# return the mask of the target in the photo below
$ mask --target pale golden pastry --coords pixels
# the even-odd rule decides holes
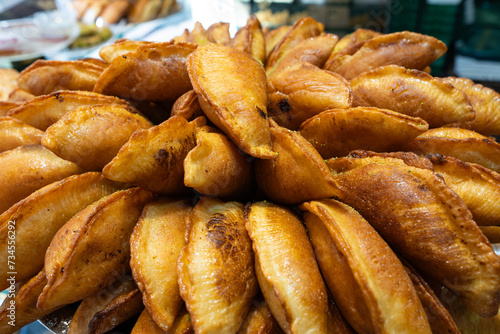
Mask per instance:
[[[3,152],[21,146],[33,144],[40,144],[43,135],[43,131],[39,130],[16,119],[8,116],[3,116],[5,117],[0,117],[0,152]]]

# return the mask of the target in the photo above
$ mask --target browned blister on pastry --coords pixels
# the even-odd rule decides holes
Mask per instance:
[[[172,330],[172,326],[182,304],[179,288],[177,272],[177,261],[181,250],[185,243],[185,236],[187,232],[187,218],[191,212],[193,206],[186,200],[178,200],[166,198],[161,198],[146,205],[130,239],[131,255],[130,264],[134,278],[142,294],[143,303],[158,326],[166,332]]]
[[[269,159],[275,156],[271,146],[271,141],[267,115],[267,85],[265,73],[261,64],[246,52],[214,44],[200,47],[188,57],[187,66],[194,90],[198,95],[200,104],[207,117],[220,129],[228,135],[237,146],[247,153],[255,157]]]
[[[276,158],[271,160],[255,160],[255,173],[257,182],[261,190],[272,199],[281,203],[292,204],[298,204],[305,201],[324,198],[333,196],[336,191],[336,187],[325,161],[309,142],[298,133],[279,126],[271,120],[271,132],[273,137],[274,149],[277,154]]]
[[[123,184],[108,180],[98,173],[93,172],[71,176],[59,181],[50,184],[40,189],[14,205],[0,216],[0,259],[7,263],[9,254],[8,250],[9,232],[15,225],[16,237],[16,280],[24,280],[34,275],[43,267],[45,252],[57,231],[74,215],[87,206],[101,198],[125,187]],[[0,276],[0,289],[7,283],[7,271],[1,271]]]
[[[29,324],[58,309],[59,307],[46,310],[41,310],[36,307],[37,300],[47,281],[43,268],[40,272],[25,283],[20,285],[15,293],[8,290],[10,296],[11,294],[15,297],[8,296],[4,301],[0,308],[0,332],[4,334],[17,333],[20,329]]]
[[[139,312],[143,307],[140,293],[131,275],[124,275],[108,286],[83,299],[76,310],[69,325],[68,334],[104,333],[102,330],[104,326],[109,330],[114,327],[109,326],[112,322],[115,326],[127,319],[128,315],[132,316]],[[89,329],[92,322],[92,330]],[[99,323],[101,326],[95,326]],[[110,319],[112,315],[114,318]],[[97,331],[97,327],[100,327]]]
[[[187,243],[181,252],[178,263],[178,269],[180,292],[190,314],[195,332],[200,333],[235,333],[244,321],[246,315],[250,308],[258,287],[254,271],[254,258],[250,239],[245,229],[245,223],[243,215],[243,205],[237,202],[224,202],[206,197],[202,197],[193,210],[189,218],[189,232],[187,236]]]
[[[252,240],[252,244],[255,255],[255,269],[260,288],[269,307],[274,317],[285,333],[326,333],[328,324],[328,301],[327,290],[319,269],[307,232],[298,216],[289,209],[267,202],[258,202],[248,205],[245,209],[245,225]]]
[[[140,41],[124,39],[119,39],[115,43],[101,47],[99,51],[100,56],[106,63],[110,64],[114,59],[118,57],[123,56],[131,52],[135,52],[139,47],[139,46],[151,43],[146,41]]]
[[[213,128],[207,126],[199,129],[196,134],[196,146],[189,152],[184,160],[184,184],[188,187],[192,188],[204,195],[222,197],[237,196],[241,197],[248,193],[253,183],[253,171],[252,166],[247,156],[242,153],[224,134]]]
[[[458,127],[465,128],[475,131],[484,135],[500,135],[500,94],[492,89],[479,84],[475,84],[472,80],[466,78],[449,77],[440,79],[452,84],[455,87],[464,92],[467,96],[474,110],[476,115],[474,119],[470,121],[458,122],[450,125]]]
[[[42,140],[42,145],[60,157],[73,162],[87,170],[99,171],[114,158],[122,146],[127,142],[134,132],[152,127],[152,123],[141,115],[131,112],[123,106],[110,104],[104,105],[97,105],[90,106],[81,106],[65,114],[62,118],[45,130]]]
[[[102,67],[83,61],[76,60],[70,61],[48,60],[37,60],[21,72],[17,80],[19,87],[28,92],[37,96],[51,93],[60,90],[73,90],[92,91],[99,77],[103,71]]]
[[[228,46],[230,44],[231,38],[229,30],[229,26],[230,24],[226,22],[217,22],[212,24],[207,28],[206,32],[209,39],[212,43],[216,43]]]
[[[279,61],[288,50],[296,45],[302,41],[310,38],[316,36],[321,35],[324,31],[324,24],[317,21],[310,17],[306,17],[296,21],[294,25],[290,28],[272,50],[269,55],[267,61],[266,68],[273,66]]]
[[[434,167],[434,171],[440,174],[444,179],[447,185],[454,190],[465,203],[472,214],[474,221],[479,225],[500,225],[500,203],[498,200],[500,197],[500,174],[482,166],[474,163],[470,163],[448,156],[444,156],[436,154],[430,154],[426,156],[432,161]]]
[[[336,109],[328,110],[306,120],[300,127],[300,134],[311,143],[324,159],[347,155],[350,151],[358,149],[380,152],[388,152],[404,150],[413,139],[428,129],[428,123],[420,118],[409,116],[389,110],[370,107],[355,107],[357,108]]]
[[[16,203],[42,187],[51,183],[72,175],[84,172],[83,169],[72,162],[62,159],[41,145],[34,144],[19,147],[0,153],[0,188],[0,213],[6,210]]]
[[[332,199],[303,203],[300,207],[304,212],[304,218],[319,266],[331,293],[340,310],[354,329],[361,333],[383,332],[392,333],[431,333],[427,318],[416,291],[401,262],[383,239],[367,221],[351,207]]]
[[[252,15],[247,21],[246,25],[238,30],[235,35],[231,40],[230,45],[231,47],[248,53],[263,64],[265,63],[266,59],[266,45],[264,35],[262,31],[260,22],[255,15]]]
[[[265,300],[258,299],[256,298],[253,302],[252,306],[249,311],[244,321],[236,334],[278,334],[282,332],[278,324],[274,318]]]
[[[336,108],[347,108],[351,107],[353,99],[351,89],[349,83],[338,74],[323,70],[309,63],[302,62],[293,65],[276,73],[268,79],[268,115],[280,125],[293,130],[298,129],[301,123],[323,111]]]
[[[182,95],[176,100],[171,109],[170,116],[179,116],[183,117],[189,121],[191,121],[200,116],[205,116],[200,106],[198,101],[198,97],[194,90],[190,90]]]
[[[467,162],[476,163],[494,171],[500,174],[500,144],[490,137],[484,136],[474,131],[460,128],[451,128],[443,127],[441,128],[431,129],[418,136],[409,144],[408,149],[416,153],[425,155],[431,153],[454,157]]]
[[[149,43],[141,45],[134,51],[115,58],[98,79],[94,89],[95,92],[140,101],[168,101],[173,102],[180,96],[192,88],[186,68],[186,58],[197,46],[187,43],[162,42],[164,43]]]
[[[153,194],[138,187],[126,190],[119,191],[105,197],[82,210],[61,227],[54,237],[45,255],[45,271],[48,282],[37,302],[37,307],[45,309],[78,301],[96,292],[127,272],[130,258],[130,249],[129,238],[145,204],[153,199]]]
[[[5,117],[0,117],[0,152],[2,152],[13,149],[17,147],[32,144],[40,144],[41,139],[43,135],[43,131],[39,130],[14,118],[7,116],[3,116]]]
[[[183,180],[184,172],[183,161],[188,153],[196,144],[196,128],[205,125],[205,117],[200,117],[190,122],[179,116],[174,116],[158,125],[145,130],[138,131],[132,135],[128,142],[123,146],[113,160],[103,168],[103,174],[113,180],[129,183],[154,192],[169,194],[181,193],[186,191]]]
[[[355,44],[360,42],[364,42],[374,37],[380,36],[382,34],[376,31],[368,29],[358,28],[352,33],[346,35],[342,37],[334,47],[333,52],[337,52],[350,47]]]
[[[454,291],[477,313],[486,317],[495,315],[498,311],[500,303],[500,259],[495,253],[491,245],[472,218],[471,214],[465,204],[451,188],[447,186],[443,179],[430,170],[396,163],[369,163],[363,165],[362,161],[358,163],[356,168],[349,170],[341,161],[356,158],[339,158],[327,161],[338,187],[337,197],[343,202],[353,207],[371,224],[397,253],[405,258],[418,270],[423,272]],[[346,169],[340,170],[340,165]]]
[[[393,64],[412,69],[422,70],[444,54],[447,50],[446,45],[441,41],[431,36],[405,31],[377,36],[365,41],[354,44],[349,47],[337,52],[332,53],[324,68],[338,73],[350,80],[362,73],[380,66]]]
[[[285,69],[299,62],[307,62],[320,68],[322,68],[330,55],[338,40],[338,36],[336,35],[327,33],[303,40],[294,46],[285,51],[282,57],[271,66],[266,67],[266,73],[268,77]]]
[[[10,116],[41,130],[45,130],[51,125],[56,122],[68,112],[80,106],[91,106],[97,104],[118,104],[132,112],[136,111],[129,103],[124,100],[114,97],[86,91],[58,91],[50,94],[37,97],[30,101],[25,103],[20,106],[9,111]]]
[[[444,305],[431,287],[415,269],[405,262],[404,264],[407,273],[413,283],[418,296],[423,306],[433,333],[446,333],[459,334],[461,333],[449,311]]]
[[[475,113],[466,95],[460,90],[450,84],[421,71],[407,69],[396,65],[380,66],[373,70],[364,73],[351,80],[351,85],[354,97],[353,106],[369,106],[388,109],[415,117],[420,117],[429,123],[429,127],[433,128],[454,122],[474,120]]]

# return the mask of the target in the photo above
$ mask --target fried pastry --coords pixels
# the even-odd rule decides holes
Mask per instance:
[[[153,124],[141,115],[133,113],[123,106],[110,104],[104,105],[96,105],[78,107],[67,113],[55,123],[46,129],[41,141],[42,145],[63,159],[70,161],[89,171],[99,171],[114,158],[120,149],[136,131],[150,128]]]
[[[133,312],[126,311],[135,311],[139,305],[139,310],[143,309],[140,293],[131,275],[125,275],[106,287],[83,299],[79,305],[73,316],[68,329],[68,334],[103,333],[102,327],[106,327],[109,330],[128,318],[126,316]],[[112,320],[115,326],[110,327],[110,312],[116,316]],[[107,326],[103,323],[107,322]]]
[[[316,261],[313,250],[305,229],[300,219],[289,209],[267,202],[257,202],[245,206],[245,225],[251,239],[255,257],[255,270],[260,287],[266,301],[275,319],[285,333],[327,333],[328,313],[328,301],[327,290]]]
[[[140,188],[133,188],[116,192],[103,198],[82,210],[62,226],[52,240],[45,255],[45,271],[48,281],[37,302],[37,308],[46,309],[78,301],[96,292],[127,272],[130,255],[129,238],[145,204],[153,199],[153,194]]]
[[[186,69],[186,57],[197,47],[189,43],[158,42],[142,44],[134,51],[115,58],[99,77],[95,85],[94,92],[140,101],[168,101],[173,102],[179,97],[192,88]]]
[[[6,210],[16,203],[29,195],[35,191],[53,182],[75,174],[79,174],[85,172],[82,168],[72,162],[62,159],[41,145],[34,144],[19,147],[0,153],[0,188],[0,213]]]
[[[201,22],[197,21],[198,22],[195,22],[194,28],[189,33],[187,37],[187,41],[194,44],[199,45],[206,45],[211,43],[211,41],[206,30],[203,26]]]
[[[23,103],[19,102],[4,101],[0,101],[0,117],[5,116],[7,116],[10,110],[15,108],[21,105]]]
[[[146,41],[140,41],[124,39],[119,39],[115,43],[108,45],[103,46],[99,51],[100,56],[106,63],[111,64],[114,59],[127,54],[131,52],[135,52],[140,46],[151,43]]]
[[[476,132],[467,129],[442,127],[429,130],[418,136],[409,144],[408,149],[416,153],[425,155],[431,153],[435,153],[446,156],[451,156],[464,161],[481,165],[494,171],[500,174],[500,144],[490,137],[484,136]]]
[[[288,29],[286,33],[271,51],[267,59],[266,68],[269,68],[275,65],[284,55],[288,50],[302,41],[321,34],[324,32],[324,25],[310,17],[307,17],[297,20],[292,27]]]
[[[134,326],[131,331],[131,334],[165,334],[166,332],[161,329],[154,321],[151,316],[145,308],[141,313]]]
[[[391,333],[431,333],[430,326],[416,291],[402,264],[388,245],[365,219],[351,207],[332,199],[304,203],[300,207],[304,212],[304,218],[320,269],[339,309],[356,331],[362,333],[386,332]]]
[[[5,101],[9,100],[10,94],[18,87],[17,83],[17,79],[19,75],[18,71],[14,69],[4,68],[0,68],[0,101]]]
[[[205,116],[200,106],[198,101],[198,97],[194,90],[190,90],[179,97],[173,105],[171,111],[170,116],[179,116],[183,117],[189,121],[191,121],[200,116]]]
[[[36,275],[24,284],[21,285],[14,298],[6,298],[0,308],[0,332],[4,334],[16,333],[23,327],[58,309],[59,307],[46,310],[41,310],[36,307],[37,300],[47,281],[44,270],[42,270]],[[14,304],[15,320],[8,316],[11,314],[12,306]]]
[[[244,321],[236,334],[278,334],[282,332],[272,314],[265,300],[259,300],[255,299]]]
[[[294,46],[285,51],[281,58],[274,63],[274,65],[266,67],[266,73],[269,79],[274,74],[286,69],[288,67],[300,62],[307,62],[320,68],[322,68],[330,55],[338,40],[338,36],[336,35],[327,33],[303,40]]]
[[[33,144],[40,144],[43,135],[43,131],[39,130],[14,118],[7,116],[3,116],[5,117],[0,117],[0,152],[2,152],[16,148],[16,147]]]
[[[413,139],[428,130],[428,123],[421,118],[409,116],[389,110],[370,107],[355,107],[357,108],[333,109],[325,111],[303,122],[300,127],[300,134],[311,143],[324,159],[348,155],[350,151],[358,149],[380,152],[390,152],[404,150]]]
[[[161,198],[146,205],[136,226],[130,238],[131,258],[130,264],[134,278],[142,294],[142,299],[144,304],[157,325],[166,332],[170,331],[182,304],[179,288],[177,272],[177,261],[181,250],[185,243],[185,236],[187,232],[187,219],[193,207],[188,200],[177,200],[166,198]]]
[[[266,159],[275,157],[271,144],[270,132],[267,117],[267,87],[265,73],[261,64],[246,52],[214,44],[200,47],[188,57],[187,66],[189,74],[194,90],[198,95],[200,105],[207,117],[233,141],[237,146],[247,153],[255,157]]]
[[[316,199],[320,199],[333,196],[336,191],[336,186],[328,169],[323,159],[320,155],[308,141],[299,134],[279,126],[271,120],[271,133],[273,137],[274,149],[277,154],[276,158],[271,160],[255,160],[255,176],[260,189],[268,196],[272,199],[281,203],[292,204],[298,204],[302,202]]]
[[[333,52],[337,52],[351,47],[353,45],[362,42],[364,42],[374,37],[380,36],[382,34],[373,30],[369,29],[358,28],[352,33],[346,35],[342,37],[334,47]]]
[[[231,47],[248,53],[263,64],[265,63],[266,59],[266,45],[260,22],[255,15],[252,15],[247,21],[246,25],[237,31],[234,37],[231,39],[230,44]]]
[[[408,69],[395,65],[388,65],[379,67],[359,75],[351,81],[351,85],[354,98],[353,105],[388,109],[415,117],[419,117],[428,122],[431,128],[439,127],[450,123],[474,120],[475,113],[466,95],[460,90],[450,84],[421,71]]]
[[[196,333],[235,333],[244,321],[246,315],[250,308],[258,287],[254,271],[254,259],[251,242],[245,229],[245,221],[243,215],[243,205],[237,202],[224,202],[206,197],[202,197],[193,210],[189,218],[189,232],[186,245],[181,252],[178,262],[178,270],[180,290],[181,295],[191,316],[191,320]]]
[[[188,153],[196,144],[196,128],[205,125],[205,117],[200,117],[190,122],[179,116],[173,116],[164,122],[148,129],[135,132],[114,158],[103,169],[103,174],[113,180],[129,183],[154,192],[168,194],[174,194],[186,192],[183,180],[184,172],[183,161]]]
[[[494,90],[479,84],[475,84],[471,79],[453,77],[441,78],[466,94],[474,110],[476,115],[474,119],[470,121],[464,121],[451,124],[451,126],[465,128],[472,130],[487,136],[490,135],[500,135],[500,94]]]
[[[294,130],[298,129],[302,122],[326,110],[337,108],[347,108],[351,107],[353,99],[351,89],[349,83],[339,75],[319,68],[306,62],[300,62],[280,71],[268,78],[268,115],[280,125],[287,128]]]
[[[207,35],[209,39],[212,43],[216,43],[227,46],[230,44],[231,38],[229,30],[229,23],[225,22],[216,22],[209,26],[206,31]]]
[[[328,160],[328,166],[332,169],[333,178],[338,186],[337,198],[357,210],[377,231],[387,242],[393,250],[406,259],[418,270],[428,275],[452,290],[480,315],[487,317],[495,315],[498,311],[500,303],[500,258],[495,253],[491,245],[472,219],[472,215],[464,203],[453,190],[446,185],[443,179],[430,170],[396,163],[370,163],[370,159],[364,166],[362,161],[352,169],[338,170],[348,165],[341,161],[355,158],[339,158]]]
[[[188,187],[192,188],[204,195],[222,197],[242,197],[248,193],[252,188],[253,182],[253,171],[251,163],[247,160],[248,156],[244,155],[224,134],[213,128],[206,126],[197,130],[196,137],[196,145],[186,156],[184,160],[184,184]]]
[[[99,77],[103,71],[102,67],[83,61],[76,60],[72,61],[46,60],[37,60],[21,72],[17,80],[18,86],[22,89],[36,96],[47,94],[61,90],[71,90],[92,91]]]
[[[446,52],[447,48],[443,42],[431,36],[405,31],[380,35],[359,43],[354,44],[337,52],[332,53],[324,68],[342,75],[349,81],[363,72],[373,69],[380,66],[394,64],[410,69],[423,70]]]
[[[480,229],[492,244],[499,244],[500,242],[500,226],[480,226]]]
[[[58,91],[50,94],[37,97],[30,101],[25,103],[18,107],[10,110],[8,115],[43,131],[56,122],[68,112],[80,106],[92,106],[96,104],[118,104],[126,108],[132,112],[137,112],[129,103],[124,100],[114,97],[86,91]]]
[[[500,204],[498,200],[500,197],[500,174],[482,166],[474,163],[468,163],[452,157],[435,154],[426,155],[432,162],[434,166],[434,171],[440,174],[451,189],[456,192],[465,203],[472,214],[474,221],[479,225],[500,225]]]
[[[26,102],[32,100],[36,96],[30,93],[29,93],[22,89],[18,88],[16,88],[9,94],[8,101],[11,102]]]
[[[266,62],[269,55],[273,50],[276,46],[283,38],[288,32],[291,28],[291,26],[287,25],[283,25],[273,29],[269,29],[269,27],[264,27],[263,30],[266,47]]]
[[[7,264],[9,254],[8,250],[9,230],[13,228],[9,221],[15,222],[16,240],[16,280],[22,280],[27,279],[35,274],[43,267],[45,252],[57,231],[74,215],[95,201],[116,191],[126,187],[122,184],[108,180],[98,173],[93,172],[71,176],[43,187],[26,198],[17,203],[0,215],[0,258]],[[0,287],[2,291],[8,279],[7,270],[1,270],[0,275],[1,280]]]

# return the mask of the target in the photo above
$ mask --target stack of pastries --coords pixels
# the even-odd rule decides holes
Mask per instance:
[[[167,43],[121,40],[100,50],[100,58],[70,61],[38,60],[16,76],[15,83],[0,103],[0,253],[0,289],[10,292],[0,311],[0,333],[10,333],[65,306],[75,310],[68,333],[104,333],[127,321],[132,333],[470,333],[500,332],[500,260],[491,245],[500,241],[500,144],[492,137],[500,135],[500,94],[469,79],[433,77],[429,66],[448,50],[437,38],[407,31],[387,34],[361,29],[341,38],[324,31],[324,25],[309,17],[273,30],[263,29],[255,15],[232,37],[227,23],[216,23],[205,29],[200,23]]]

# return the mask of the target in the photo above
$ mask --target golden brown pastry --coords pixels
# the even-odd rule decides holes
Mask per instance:
[[[460,90],[450,84],[421,71],[408,69],[395,65],[386,65],[364,73],[351,80],[351,85],[354,97],[353,106],[375,107],[388,109],[415,117],[419,117],[425,120],[432,129],[449,123],[474,120],[475,113],[466,95]]]
[[[369,29],[358,28],[352,33],[346,35],[341,38],[335,46],[333,52],[337,52],[350,47],[355,44],[360,42],[364,42],[374,37],[380,36],[382,34],[373,30]]]
[[[43,131],[39,130],[14,118],[7,116],[3,116],[5,117],[0,117],[0,152],[2,152],[16,148],[16,147],[33,144],[40,144],[43,135]]]
[[[216,22],[218,23],[214,23],[207,28],[207,35],[209,39],[212,43],[216,43],[228,46],[231,40],[231,38],[229,30],[229,23],[225,22]]]
[[[266,45],[264,35],[262,31],[260,22],[255,15],[252,15],[247,21],[246,25],[238,30],[233,38],[231,39],[230,44],[231,47],[248,53],[263,64],[265,63],[266,59]]]
[[[258,287],[254,271],[254,259],[251,242],[245,229],[245,221],[243,215],[243,205],[237,202],[224,202],[206,197],[202,197],[193,210],[189,218],[189,232],[186,245],[181,252],[178,262],[178,270],[180,290],[181,295],[191,316],[193,327],[196,333],[235,333],[244,321],[246,315],[250,308]]]
[[[114,158],[104,167],[102,172],[107,178],[117,181],[129,183],[154,192],[168,194],[176,194],[186,192],[183,180],[184,172],[183,162],[189,151],[196,146],[196,128],[205,125],[205,117],[200,117],[190,122],[179,116],[173,116],[164,122],[148,129],[135,132]]]
[[[72,61],[46,60],[37,60],[22,71],[17,79],[18,86],[22,89],[36,96],[47,94],[61,90],[72,90],[93,91],[95,85],[103,70],[102,67],[83,61],[76,60]]]
[[[183,117],[189,121],[191,121],[200,116],[205,116],[200,106],[198,101],[198,97],[194,90],[190,90],[178,98],[173,105],[171,111],[170,116],[179,116]]]
[[[355,107],[357,108],[334,109],[325,111],[303,122],[300,127],[300,134],[309,141],[320,154],[325,159],[347,155],[351,150],[360,149],[381,152],[389,152],[403,150],[416,137],[428,129],[428,124],[420,118],[409,116],[389,110],[370,107]]]
[[[316,261],[313,250],[305,229],[300,219],[289,209],[267,202],[258,202],[247,205],[245,209],[245,225],[252,240],[252,244],[255,255],[255,270],[260,287],[266,301],[275,319],[285,333],[327,333],[328,323],[328,312],[329,308],[327,290]]]
[[[431,333],[430,325],[416,291],[402,264],[388,245],[365,219],[351,207],[332,199],[304,203],[300,207],[304,212],[305,223],[323,276],[341,312],[356,331],[362,333],[374,333],[378,331],[382,333]]]
[[[265,73],[261,64],[246,52],[215,44],[210,44],[200,47],[188,57],[187,66],[189,74],[194,90],[198,95],[201,107],[209,119],[230,138],[241,149],[252,156],[265,159],[273,158],[275,155],[272,149],[270,134],[267,117],[267,87]]]
[[[131,258],[130,264],[134,278],[142,294],[142,300],[149,313],[159,327],[166,332],[170,331],[182,304],[179,288],[177,270],[177,261],[181,250],[185,243],[185,236],[187,232],[187,219],[192,209],[192,204],[187,200],[178,200],[167,198],[161,198],[146,205],[136,226],[130,238]]]
[[[109,64],[116,58],[126,55],[127,53],[134,52],[141,46],[147,44],[152,43],[147,41],[142,41],[123,39],[119,39],[112,44],[106,45],[99,49],[99,54],[102,59]]]

